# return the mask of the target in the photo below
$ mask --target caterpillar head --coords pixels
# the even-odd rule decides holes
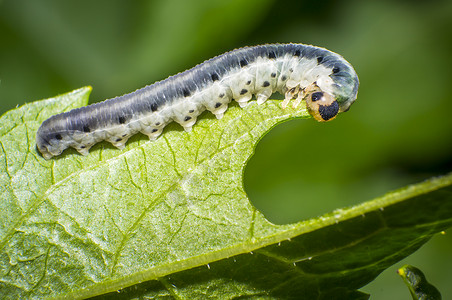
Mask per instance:
[[[307,108],[309,112],[317,121],[322,122],[330,121],[334,119],[337,115],[339,111],[339,105],[335,97],[331,94],[323,91],[315,84],[306,88],[304,92],[305,94],[304,98],[305,98]]]

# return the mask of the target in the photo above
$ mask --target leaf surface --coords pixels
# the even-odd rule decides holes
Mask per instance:
[[[132,286],[108,297],[130,298],[136,296],[199,298],[209,296],[213,298],[257,297],[268,298],[339,298],[343,297],[366,298],[358,289],[376,277],[382,270],[416,250],[434,234],[450,226],[452,221],[452,174],[418,184],[351,208],[339,209],[321,217],[289,225],[274,225],[267,221],[251,204],[243,188],[243,170],[259,139],[276,124],[294,118],[308,118],[305,107],[281,109],[278,101],[269,101],[262,106],[253,102],[244,109],[232,104],[222,120],[216,120],[208,113],[204,113],[191,132],[186,134],[177,124],[170,124],[158,141],[151,142],[141,135],[134,136],[123,150],[118,150],[106,143],[97,144],[85,158],[71,149],[58,158],[46,161],[38,154],[35,144],[35,135],[40,123],[51,115],[87,104],[91,88],[83,88],[61,96],[25,105],[2,115],[0,133],[2,170],[0,180],[0,293],[8,298],[85,298]]]

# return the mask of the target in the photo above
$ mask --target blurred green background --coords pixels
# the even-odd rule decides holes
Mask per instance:
[[[214,56],[241,46],[279,42],[292,42],[318,45],[339,53],[353,64],[359,76],[361,84],[357,101],[350,110],[331,123],[321,124],[311,120],[295,120],[277,126],[259,144],[245,172],[245,187],[253,203],[273,222],[282,224],[320,215],[336,208],[355,204],[381,195],[390,190],[434,176],[452,171],[452,98],[450,91],[452,84],[452,1],[279,1],[269,0],[227,1],[205,0],[126,1],[108,0],[36,1],[10,0],[0,2],[0,113],[30,101],[54,96],[87,85],[93,86],[91,102],[99,101],[129,92],[186,69]],[[452,297],[452,236],[448,233],[436,237],[414,254],[386,271],[363,290],[372,294],[371,299],[411,299],[407,289],[394,271],[407,262],[421,268],[431,282],[437,286],[446,299]]]

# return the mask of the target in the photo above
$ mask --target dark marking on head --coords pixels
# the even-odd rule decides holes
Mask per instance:
[[[244,60],[243,58],[240,62],[240,66],[243,67],[249,64],[248,63],[245,59]]]
[[[212,73],[211,76],[212,81],[216,81],[220,79],[219,78],[218,74],[214,73]]]
[[[122,137],[126,137],[127,135],[127,133],[126,133],[122,135]]]
[[[322,56],[318,56],[320,57],[317,57],[317,60],[318,64],[321,64],[324,58]]]
[[[57,140],[62,140],[62,135],[60,134],[56,134],[55,137]]]
[[[220,101],[219,103],[218,101],[215,105],[215,108],[219,108],[221,105]]]
[[[341,70],[340,69],[339,67],[335,67],[332,69],[332,73],[337,73]]]
[[[85,149],[86,147],[87,146],[84,145],[80,146],[80,149]]]
[[[119,142],[123,139],[122,138],[118,138],[114,141]]]
[[[190,116],[186,116],[184,119],[185,122],[190,120],[191,119],[193,118]]]
[[[271,51],[268,53],[268,58],[271,59],[275,59],[276,57],[276,56],[275,52]]]
[[[275,73],[271,73],[271,77],[274,78],[275,78],[277,74]]]
[[[270,86],[270,82],[268,81],[264,81],[263,85],[261,86],[266,87]]]
[[[90,129],[88,125],[84,125],[83,127],[83,131],[88,133],[89,131],[90,133]]]
[[[298,58],[301,54],[301,51],[300,50],[296,50],[294,54],[294,56],[298,56]]]
[[[184,89],[183,92],[184,97],[189,97],[191,94],[189,90],[188,89]]]
[[[246,83],[246,85],[250,85],[251,84],[251,80],[248,80]]]
[[[247,93],[249,91],[247,89],[243,89],[240,91],[240,95],[243,95]]]
[[[327,121],[333,118],[338,114],[339,110],[339,106],[336,100],[331,105],[327,106],[319,105],[319,113],[323,120]]]
[[[294,71],[293,68],[290,68],[289,71],[291,73]]]
[[[218,95],[220,96],[218,97],[222,98],[226,95],[223,93],[222,93]]]
[[[151,111],[153,112],[157,111],[158,107],[156,103],[152,103],[154,104],[151,104]]]
[[[192,109],[188,111],[190,112],[188,113],[193,113],[195,111]]]
[[[162,123],[158,122],[154,124],[156,125],[157,126],[158,126]]]
[[[286,81],[287,77],[286,75],[283,75],[281,78],[282,81]]]
[[[311,95],[311,100],[314,102],[319,100],[323,97],[323,93],[321,92],[316,92]]]
[[[152,133],[154,133],[158,131],[159,130],[154,128],[151,132]]]
[[[118,119],[118,120],[120,124],[124,124],[126,121],[125,117],[124,116],[120,116]]]

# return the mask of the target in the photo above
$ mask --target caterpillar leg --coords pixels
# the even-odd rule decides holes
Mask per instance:
[[[77,152],[84,156],[87,156],[89,153],[89,149],[90,149],[92,145],[79,145],[74,147]]]
[[[177,122],[184,128],[185,132],[189,132],[192,130],[192,126],[196,123],[197,119],[197,117],[196,116],[192,116],[188,117],[188,115],[183,121],[177,120],[175,121]]]
[[[220,107],[216,108],[213,110],[212,111],[212,112],[216,117],[219,121],[222,117],[223,117],[226,110],[227,110],[228,106],[227,104],[222,104]]]
[[[297,108],[303,99],[304,97],[304,92],[302,91],[301,90],[298,94],[297,98],[292,102],[292,106],[293,108]]]
[[[285,98],[281,105],[283,109],[285,109],[289,103],[294,97],[296,95],[302,92],[299,87],[300,86],[296,86],[296,87],[289,89],[285,94]]]
[[[119,137],[115,135],[116,136],[111,136],[105,139],[109,142],[114,146],[119,149],[121,150],[124,149],[125,145],[125,142],[128,140],[121,137]],[[81,152],[77,149],[77,151]]]
[[[151,127],[153,126],[144,127],[140,132],[148,136],[151,141],[153,141],[157,139],[161,134],[164,126],[159,125],[162,127]]]
[[[238,102],[239,106],[242,108],[247,106],[248,105],[248,101],[251,100],[252,96],[251,94],[248,94],[240,98],[236,99],[236,102]]]
[[[256,93],[257,102],[259,105],[264,103],[270,97],[272,93],[272,90],[270,89],[265,89],[257,94]]]
[[[193,116],[190,120],[190,121],[180,125],[184,126],[183,127],[185,131],[186,132],[190,132],[192,130],[192,126],[196,123],[197,117],[195,117]]]
[[[259,105],[262,104],[267,101],[269,97],[265,95],[260,94],[258,95],[257,96],[257,102]]]
[[[112,145],[119,149],[120,150],[124,149],[125,147],[126,140],[124,141],[125,140],[120,140],[122,141],[112,143]]]

